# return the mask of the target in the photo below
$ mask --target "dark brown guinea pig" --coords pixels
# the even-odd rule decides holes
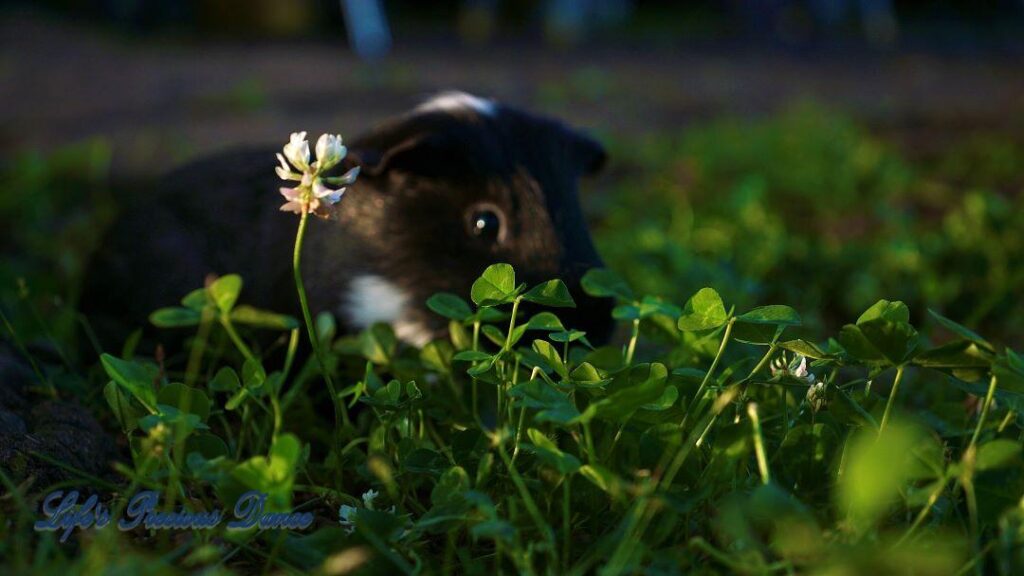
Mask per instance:
[[[345,330],[353,331],[375,322],[390,322],[401,339],[419,346],[445,331],[446,321],[426,308],[426,299],[442,290],[468,297],[470,286],[489,263],[506,262],[514,265],[518,281],[536,283],[557,277],[566,282],[578,308],[556,311],[567,325],[586,331],[591,341],[606,341],[611,329],[610,301],[584,296],[578,283],[586,270],[603,265],[593,245],[577,196],[578,177],[596,172],[606,160],[604,149],[594,140],[560,123],[462,93],[445,93],[349,142],[347,159],[332,174],[359,165],[362,173],[326,219],[310,218],[301,264],[312,311],[332,310]],[[201,285],[209,274],[239,273],[245,279],[242,302],[274,311],[296,313],[297,303],[291,268],[297,217],[279,211],[281,182],[274,173],[275,148],[224,153],[178,169],[163,180],[158,188],[125,212],[108,235],[91,268],[82,301],[83,312],[107,335],[111,326],[133,327],[145,324],[149,312],[176,303],[184,294]]]

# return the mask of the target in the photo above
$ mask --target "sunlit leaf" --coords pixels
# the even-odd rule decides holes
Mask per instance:
[[[575,303],[567,288],[563,282],[558,279],[553,279],[538,285],[526,292],[523,296],[524,300],[551,307],[575,307]]]
[[[515,272],[510,264],[494,264],[487,267],[480,277],[474,282],[471,288],[471,300],[479,306],[493,306],[510,302],[516,295]]]
[[[689,331],[698,331],[711,329],[719,327],[729,319],[721,298],[713,288],[702,288],[686,302],[682,314],[677,323],[680,330]]]

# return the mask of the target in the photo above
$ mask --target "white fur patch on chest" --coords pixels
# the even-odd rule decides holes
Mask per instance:
[[[495,106],[494,102],[461,91],[449,91],[436,96],[418,106],[417,111],[434,111],[457,112],[463,110],[472,110],[483,116],[495,116]]]
[[[396,336],[408,343],[421,347],[429,342],[431,338],[430,332],[422,324],[408,319],[409,295],[402,291],[398,286],[379,276],[373,275],[363,275],[353,279],[346,294],[342,295],[341,313],[353,325],[362,329],[379,322],[388,323],[393,326]]]

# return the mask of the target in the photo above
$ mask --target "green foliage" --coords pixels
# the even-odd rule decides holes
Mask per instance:
[[[989,336],[1011,341],[1023,337],[1024,313],[1016,295],[1024,292],[1024,191],[1020,168],[1024,145],[1020,139],[994,135],[947,142],[935,152],[905,154],[842,115],[814,105],[802,105],[776,116],[753,121],[723,120],[693,126],[683,131],[619,141],[612,151],[616,170],[607,189],[590,191],[595,240],[606,263],[640,291],[682,301],[700,286],[716,286],[727,300],[745,308],[764,302],[800,303],[805,326],[834,330],[883,296],[905,301],[921,321],[929,308],[964,321]]]
[[[31,534],[41,495],[54,488],[4,474],[6,523],[0,529],[0,552],[15,572],[339,572],[348,565],[376,573],[922,573],[1020,573],[1024,568],[1023,359],[1010,347],[1020,344],[1023,239],[1020,176],[1009,167],[1022,156],[1013,143],[974,141],[926,163],[910,162],[851,122],[817,108],[806,108],[754,124],[714,123],[680,137],[629,143],[620,166],[644,175],[597,196],[597,240],[611,269],[590,270],[581,282],[587,294],[614,298],[622,335],[615,345],[594,347],[585,333],[559,319],[561,308],[576,304],[558,279],[527,287],[508,264],[491,265],[474,284],[468,302],[453,294],[435,294],[426,306],[448,321],[448,335],[416,350],[381,323],[354,335],[339,334],[331,314],[318,315],[312,330],[338,388],[330,392],[295,318],[246,306],[243,279],[226,274],[150,317],[155,326],[191,335],[182,354],[153,354],[131,341],[57,394],[88,406],[124,446],[113,481],[80,478],[116,509],[131,491],[145,487],[161,493],[163,509],[228,507],[247,489],[268,493],[267,510],[312,512],[317,521],[307,530],[157,532],[104,530],[81,537],[79,547],[58,544],[52,534]],[[36,258],[5,268],[2,278],[26,277],[33,293],[4,293],[5,309],[25,310],[69,280],[42,273],[75,238],[48,238]],[[20,160],[24,187],[44,197],[65,172],[102,176],[103,156],[94,150],[66,171],[61,158]],[[37,340],[43,332],[21,311],[13,318],[14,330]],[[335,428],[331,406],[343,404],[351,418]],[[528,317],[519,309],[523,301],[548,309]],[[79,251],[68,252],[70,272],[79,272]],[[27,208],[7,203],[0,209],[21,216]],[[32,236],[27,223],[14,230],[20,240]],[[53,212],[52,198],[30,209]],[[985,173],[970,181],[973,162]]]
[[[322,571],[341,550],[364,550],[361,559],[384,571],[437,570],[448,562],[469,573],[494,565],[521,572],[559,573],[600,567],[610,575],[670,564],[681,572],[836,571],[900,562],[900,568],[950,574],[971,562],[1015,569],[1024,481],[1019,421],[1012,398],[1024,392],[1024,361],[1011,349],[1000,353],[976,332],[933,312],[932,319],[955,339],[935,347],[911,325],[912,312],[904,303],[879,300],[829,339],[782,339],[787,331],[802,327],[798,310],[780,304],[737,313],[713,288],[701,288],[681,306],[635,292],[609,270],[593,270],[583,282],[587,291],[619,299],[619,318],[638,328],[625,348],[589,346],[584,333],[566,326],[549,310],[524,319],[518,309],[523,299],[556,308],[572,302],[560,281],[518,286],[510,265],[488,267],[476,284],[475,308],[453,295],[437,294],[428,306],[453,323],[450,336],[416,351],[400,342],[389,325],[377,324],[353,337],[337,337],[327,316],[317,320],[318,331],[343,387],[336,400],[362,408],[340,434],[316,430],[329,419],[313,358],[294,371],[294,346],[286,350],[283,370],[266,371],[280,359],[256,356],[230,322],[243,282],[229,275],[185,297],[181,310],[203,311],[193,329],[235,331],[235,356],[200,348],[184,368],[184,383],[172,381],[173,367],[140,359],[103,355],[105,408],[119,424],[132,454],[124,476],[193,501],[232,502],[249,489],[267,493],[266,510],[284,512],[301,506],[321,518],[320,528],[303,532],[198,533],[187,555],[201,566],[232,550],[248,565]],[[981,410],[939,410],[959,389],[983,394]],[[902,378],[918,397],[936,398],[917,418],[897,392]],[[128,533],[93,542],[92,547],[130,544],[138,534]],[[488,337],[465,339],[463,328]],[[891,391],[874,381],[887,382],[897,369]]]

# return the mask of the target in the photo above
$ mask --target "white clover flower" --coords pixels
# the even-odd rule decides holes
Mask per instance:
[[[283,180],[290,180],[301,181],[303,175],[295,172],[294,172],[292,167],[281,153],[277,153],[276,156],[280,164],[275,170],[278,176]]]
[[[806,362],[806,357],[800,356],[799,362],[797,366],[791,370],[792,375],[798,378],[806,378],[808,374]]]
[[[338,508],[339,524],[346,529],[346,533],[351,534],[354,532],[357,519],[360,508],[354,506],[342,505]],[[374,502],[380,494],[378,491],[371,489],[362,494],[363,509],[375,511]],[[394,504],[386,511],[394,516],[397,510]]]
[[[298,186],[280,188],[280,192],[287,202],[279,208],[284,211],[300,214],[304,211],[324,217],[328,215],[326,208],[340,201],[348,185],[356,181],[359,173],[359,167],[354,167],[341,176],[326,176],[326,172],[341,162],[347,154],[347,148],[343,145],[341,135],[322,134],[318,140],[315,148],[317,159],[314,163],[309,163],[310,155],[309,144],[306,138],[306,132],[291,133],[290,140],[276,156],[280,166],[275,167],[276,174],[283,180],[299,182]]]
[[[824,382],[818,382],[813,384],[809,387],[806,395],[806,399],[810,405],[813,411],[817,412],[826,405],[826,386]]]
[[[347,534],[352,534],[355,529],[355,523],[358,512],[356,507],[345,505],[341,505],[338,511],[339,517],[339,524],[345,528]]]
[[[306,131],[291,133],[289,143],[284,146],[283,151],[285,158],[296,168],[301,171],[307,171],[309,168],[309,161],[310,153],[309,144],[306,138]]]
[[[787,363],[784,357],[779,357],[772,360],[770,365],[770,369],[772,377],[777,377],[783,375],[787,373]]]
[[[340,135],[322,134],[318,140],[315,148],[317,159],[316,163],[319,170],[323,171],[331,168],[339,163],[345,156],[347,152],[346,148],[342,143],[342,139]]]
[[[365,508],[372,510],[374,509],[373,504],[374,500],[379,496],[379,492],[372,489],[370,489],[362,495],[362,499]]]
[[[788,362],[783,356],[772,361],[770,368],[773,377],[778,377],[788,375],[798,379],[804,380],[811,384],[815,382],[816,376],[807,370],[807,358],[801,355],[797,355],[794,359]]]

